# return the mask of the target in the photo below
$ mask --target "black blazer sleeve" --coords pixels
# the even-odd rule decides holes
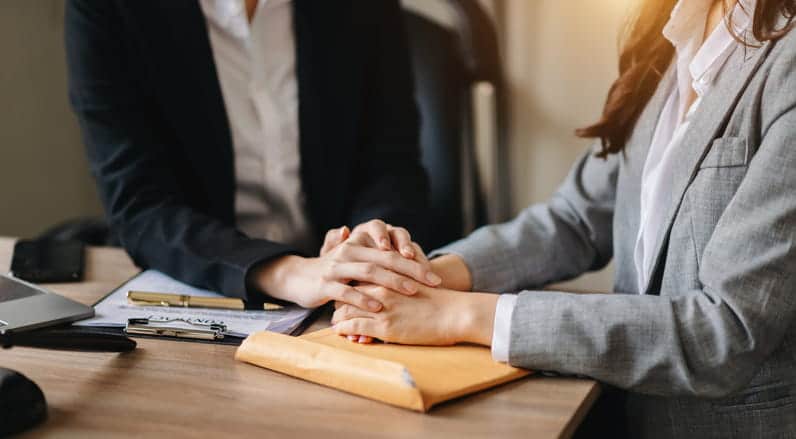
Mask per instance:
[[[261,294],[247,290],[246,275],[253,267],[271,258],[298,252],[282,244],[247,237],[228,224],[189,206],[186,200],[186,193],[168,167],[166,153],[169,147],[170,136],[150,93],[136,81],[130,42],[122,39],[123,18],[113,1],[68,1],[66,9],[66,44],[70,99],[81,126],[92,172],[96,179],[111,227],[135,262],[141,267],[158,269],[191,284],[256,302],[262,300]]]
[[[371,25],[369,33],[373,36],[365,46],[367,63],[364,79],[362,122],[363,137],[354,167],[355,187],[360,188],[355,195],[350,223],[356,224],[378,217],[388,223],[405,227],[413,234],[413,238],[422,244],[427,234],[428,180],[420,161],[419,138],[419,118],[414,96],[414,85],[410,57],[402,11],[398,1],[376,1],[366,0],[358,3],[358,7],[368,9],[368,13],[362,15]]]

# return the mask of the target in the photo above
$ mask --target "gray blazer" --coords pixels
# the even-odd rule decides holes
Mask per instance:
[[[758,48],[739,48],[733,52],[717,85],[704,99],[684,140],[672,185],[673,205],[661,212],[666,222],[656,247],[657,256],[651,286],[639,292],[633,254],[639,223],[640,181],[648,147],[674,73],[670,71],[640,118],[623,154],[612,155],[606,160],[595,158],[593,147],[575,165],[565,182],[548,203],[529,207],[510,223],[486,227],[438,252],[459,254],[471,270],[476,291],[511,292],[536,288],[605,266],[613,256],[616,261],[615,294],[586,295],[533,291],[521,292],[511,322],[510,363],[520,367],[586,375],[630,391],[626,409],[633,438],[796,438],[796,126],[796,31],[781,40]]]

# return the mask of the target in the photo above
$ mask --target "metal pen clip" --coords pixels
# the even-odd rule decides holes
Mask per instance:
[[[224,338],[224,334],[227,330],[227,326],[220,322],[192,319],[157,317],[149,317],[147,318],[130,318],[125,329],[126,334],[157,336],[167,336],[181,338],[185,338],[209,340],[219,340]],[[186,329],[185,325],[194,326]]]

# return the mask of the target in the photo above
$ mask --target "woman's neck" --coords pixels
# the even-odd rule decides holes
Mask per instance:
[[[734,3],[730,0],[714,0],[707,16],[702,40],[703,44],[718,26],[723,25],[725,11],[728,11],[730,6]],[[697,99],[697,94],[695,90],[691,89],[688,95],[686,108],[690,108]]]
[[[726,0],[714,0],[706,20],[705,30],[703,36],[703,42],[707,39],[712,32],[716,29],[716,27],[722,24],[724,20],[724,15],[725,11],[729,11],[734,2]]]
[[[245,0],[245,5],[247,18],[249,22],[250,23],[251,23],[254,13],[256,10],[258,4],[258,0]]]

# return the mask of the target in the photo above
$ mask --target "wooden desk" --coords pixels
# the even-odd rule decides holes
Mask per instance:
[[[315,437],[501,437],[546,438],[569,437],[599,393],[599,385],[589,380],[531,377],[439,406],[427,414],[414,413],[234,361],[234,346],[138,339],[138,350],[124,355],[62,352],[17,348],[0,352],[0,365],[20,371],[39,384],[49,402],[49,420],[24,437],[58,437],[105,438],[113,436],[164,437],[214,436]],[[109,248],[90,248],[87,255],[86,281],[79,284],[48,285],[51,290],[90,305],[136,273],[136,269],[123,251]],[[0,237],[0,269],[8,271],[14,240]],[[328,325],[328,316],[314,325],[314,330]]]

